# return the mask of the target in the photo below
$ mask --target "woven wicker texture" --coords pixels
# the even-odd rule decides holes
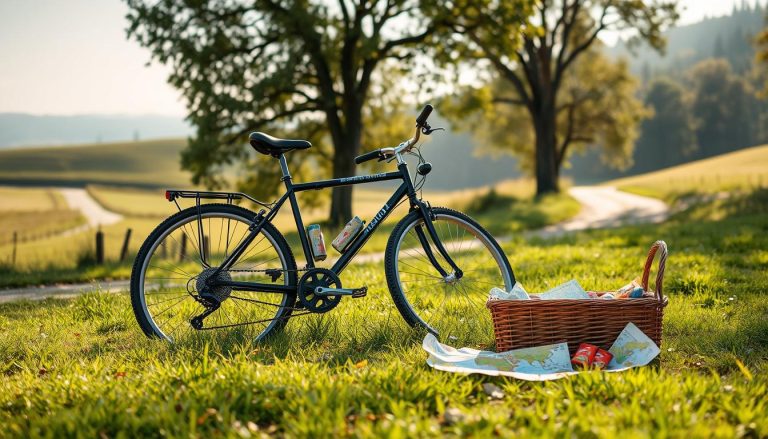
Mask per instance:
[[[632,322],[659,346],[661,347],[663,310],[668,301],[662,294],[664,273],[667,256],[667,247],[665,241],[657,241],[651,247],[643,270],[642,283],[644,291],[650,291],[648,282],[655,255],[659,255],[654,298],[648,298],[607,300],[603,299],[549,300],[510,300],[492,301],[488,303],[492,316],[496,342],[496,350],[500,352],[512,349],[567,342],[572,356],[580,343],[590,343],[608,349],[628,323]]]

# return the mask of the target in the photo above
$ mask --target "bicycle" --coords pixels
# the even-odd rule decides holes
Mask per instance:
[[[179,211],[157,226],[140,248],[133,266],[130,286],[133,311],[145,335],[173,341],[195,331],[254,328],[256,342],[283,328],[292,316],[327,312],[336,307],[344,296],[359,298],[367,296],[367,286],[344,288],[339,275],[400,202],[409,201],[409,211],[391,231],[384,255],[384,266],[388,289],[399,312],[408,324],[442,336],[471,331],[487,340],[493,336],[490,320],[485,304],[490,287],[498,286],[510,291],[516,280],[507,258],[496,240],[469,216],[451,209],[432,206],[417,195],[431,169],[416,146],[421,134],[430,135],[434,130],[427,121],[433,106],[426,105],[418,117],[414,136],[395,147],[382,148],[356,157],[355,162],[360,164],[374,159],[397,163],[397,171],[294,184],[287,165],[285,153],[311,148],[309,141],[280,139],[258,132],[250,134],[249,143],[259,152],[279,160],[286,192],[276,201],[267,204],[241,192],[167,190],[165,199],[174,203]],[[349,244],[330,268],[316,267],[296,196],[298,192],[400,179],[401,184],[373,218]],[[271,222],[286,201],[290,203],[306,265],[300,270],[286,239]],[[409,154],[420,158],[416,177],[412,180],[405,158]],[[233,203],[245,198],[262,207],[258,214]],[[181,198],[195,199],[195,206],[183,210],[177,201]],[[219,200],[225,203],[201,203],[201,200]]]

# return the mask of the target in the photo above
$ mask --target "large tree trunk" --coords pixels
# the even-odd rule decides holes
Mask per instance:
[[[335,226],[343,225],[352,218],[352,200],[353,186],[341,186],[332,189],[332,199],[329,217],[329,221],[330,225]],[[346,152],[340,148],[336,148],[333,163],[333,178],[340,178],[353,176],[355,172],[354,158],[357,152]],[[353,151],[349,147],[348,151]]]
[[[339,143],[335,145],[333,161],[333,178],[338,178],[355,176],[356,166],[353,159],[359,154],[362,134],[362,130],[361,115],[352,115],[352,117],[348,116],[348,120],[347,129],[345,135],[341,136]],[[352,204],[353,186],[333,187],[332,194],[332,199],[329,220],[330,225],[335,226],[339,226],[344,224],[353,217]]]
[[[535,133],[536,138],[535,145],[535,165],[536,187],[536,197],[541,196],[546,194],[559,192],[559,172],[557,160],[556,121],[554,103],[542,105],[538,112],[534,117]]]

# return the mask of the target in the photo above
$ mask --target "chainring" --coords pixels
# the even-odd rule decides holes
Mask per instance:
[[[316,287],[325,287],[342,288],[340,278],[332,271],[324,268],[315,268],[310,270],[303,274],[298,283],[298,298],[302,306],[307,310],[314,313],[324,313],[336,307],[339,303],[341,299],[341,295],[324,296],[315,295],[314,291]]]

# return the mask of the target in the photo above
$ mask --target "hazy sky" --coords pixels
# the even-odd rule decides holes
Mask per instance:
[[[125,37],[125,15],[127,8],[120,0],[0,0],[0,112],[23,112],[39,114],[145,114],[184,115],[184,109],[177,92],[166,83],[167,69],[160,65],[144,66],[150,57],[147,51]],[[691,23],[704,17],[727,14],[738,0],[681,0],[686,9],[683,13],[681,24]]]

